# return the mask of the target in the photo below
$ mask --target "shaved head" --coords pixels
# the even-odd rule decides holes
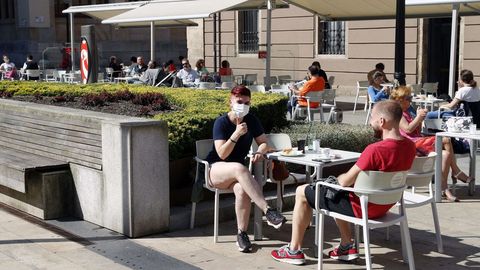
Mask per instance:
[[[372,114],[375,113],[379,115],[392,122],[393,125],[399,125],[399,123],[402,117],[402,109],[400,105],[396,102],[392,100],[384,100],[386,101],[381,101],[377,103],[374,105]]]

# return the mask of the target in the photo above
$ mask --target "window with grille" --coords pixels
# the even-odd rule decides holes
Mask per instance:
[[[239,53],[257,53],[259,49],[259,41],[258,22],[258,18],[259,14],[258,10],[250,10],[246,11],[238,11],[238,27]]]
[[[13,22],[15,18],[15,9],[14,0],[4,0],[0,1],[0,21],[5,22]]]
[[[325,22],[327,21],[319,21],[318,34],[318,53],[328,55],[345,55],[345,22],[343,21]]]

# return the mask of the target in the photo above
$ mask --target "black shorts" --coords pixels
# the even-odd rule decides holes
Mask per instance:
[[[320,208],[345,215],[355,217],[350,201],[349,196],[349,192],[341,192],[334,200],[328,199],[325,195],[327,191],[326,186],[320,186],[321,190],[320,191],[320,199],[319,204]],[[316,184],[312,183],[305,188],[305,194],[307,201],[312,208],[315,208],[315,185]]]

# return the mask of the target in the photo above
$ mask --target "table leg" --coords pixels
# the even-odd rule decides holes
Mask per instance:
[[[261,209],[255,205],[254,206],[254,239],[255,241],[262,240],[263,238],[263,229],[262,224],[263,226],[262,218],[263,214]],[[263,189],[263,177],[264,177],[263,173],[265,164],[258,164],[258,163],[253,165],[253,171],[255,180],[259,183],[259,184]]]
[[[436,135],[435,146],[435,150],[437,154],[436,158],[435,167],[435,195],[434,193],[435,198],[435,202],[441,202],[441,193],[442,173],[442,138],[444,137]]]
[[[469,140],[470,146],[470,164],[469,169],[470,167],[469,175],[475,178],[469,183],[468,194],[471,196],[473,196],[475,192],[475,179],[476,173],[475,175],[476,169],[476,158],[477,144],[477,140]]]

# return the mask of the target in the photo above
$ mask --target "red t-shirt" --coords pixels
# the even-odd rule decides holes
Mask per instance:
[[[416,154],[415,145],[411,140],[405,138],[402,140],[386,139],[382,141],[371,144],[361,154],[356,164],[362,171],[367,171],[371,170],[376,171],[392,172],[399,171],[406,171],[410,169]],[[380,205],[372,203],[368,203],[368,214],[369,218],[377,218],[382,216],[395,204],[384,205]],[[359,198],[354,193],[350,193],[350,200],[353,211],[356,217],[361,217],[361,208]]]

